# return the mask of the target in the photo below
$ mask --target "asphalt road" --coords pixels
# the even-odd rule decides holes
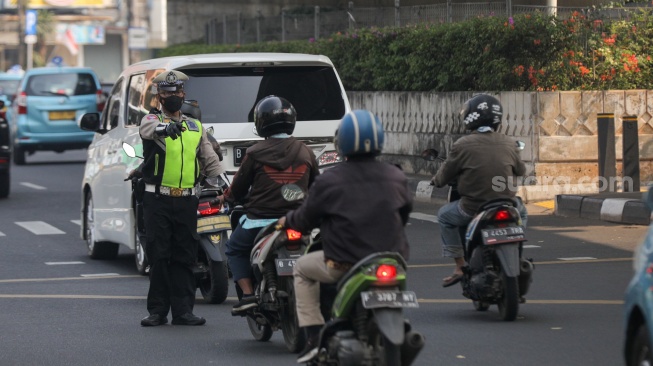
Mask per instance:
[[[208,320],[203,327],[167,326],[143,329],[138,323],[146,314],[145,297],[148,286],[147,278],[137,275],[131,253],[122,247],[118,259],[111,261],[95,261],[87,257],[85,244],[79,237],[80,187],[85,158],[84,151],[73,151],[62,154],[38,153],[27,158],[27,166],[12,166],[12,186],[9,198],[0,202],[0,365],[287,365],[295,363],[295,355],[286,352],[281,333],[274,334],[270,342],[259,343],[253,340],[243,319],[230,316],[230,308],[235,303],[233,291],[223,305],[208,305],[198,300],[195,312]],[[647,227],[617,225],[604,222],[556,217],[542,207],[531,205],[526,254],[536,261],[534,282],[515,322],[501,322],[496,306],[485,312],[475,312],[470,301],[461,296],[459,287],[441,288],[440,280],[452,271],[452,263],[440,257],[439,232],[435,219],[437,205],[417,203],[408,230],[411,247],[409,286],[419,296],[421,308],[405,312],[414,327],[425,335],[427,344],[414,365],[622,365],[622,296],[632,273],[632,251],[645,234]]]

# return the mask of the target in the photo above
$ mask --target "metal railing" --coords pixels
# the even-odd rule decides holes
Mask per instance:
[[[510,16],[514,14],[539,12],[560,17],[569,17],[573,12],[587,13],[599,10],[604,17],[617,18],[627,17],[627,10],[620,8],[598,10],[586,7],[563,7],[512,5],[512,0],[465,3],[453,3],[449,0],[445,3],[416,6],[400,6],[400,0],[395,0],[395,7],[371,8],[358,8],[350,1],[347,10],[322,11],[319,6],[315,6],[312,14],[300,14],[290,13],[285,10],[279,16],[269,17],[258,16],[251,18],[244,18],[240,12],[236,14],[223,14],[207,22],[205,26],[205,37],[207,44],[241,44],[270,41],[308,40],[327,37],[335,33],[359,28],[382,27],[397,27],[428,23],[448,23],[462,21],[481,16]]]

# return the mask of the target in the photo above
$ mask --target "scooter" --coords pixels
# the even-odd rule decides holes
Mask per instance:
[[[418,308],[416,293],[406,290],[406,272],[407,264],[402,256],[395,252],[380,252],[368,256],[357,263],[334,285],[321,284],[322,313],[328,321],[321,329],[317,356],[308,364],[313,365],[357,365],[406,366],[411,365],[424,345],[424,337],[419,333],[414,331],[403,313],[403,308]],[[330,309],[330,314],[324,314],[326,309]],[[330,293],[336,296],[331,298]]]
[[[254,292],[257,299],[258,307],[248,310],[245,314],[250,331],[256,341],[269,341],[274,331],[281,329],[286,347],[290,352],[297,353],[304,347],[305,337],[299,326],[296,312],[293,270],[296,261],[306,250],[310,241],[310,237],[291,229],[282,229],[274,223],[261,229],[255,240],[255,244],[250,255],[250,262],[252,267]],[[232,223],[234,230],[238,224],[239,219],[244,213],[242,206],[238,206],[232,214]],[[238,297],[242,298],[242,290],[236,285]]]
[[[476,311],[487,311],[491,305],[497,304],[501,319],[512,322],[517,317],[520,303],[525,302],[524,296],[530,288],[534,267],[532,259],[522,258],[523,244],[527,239],[518,209],[518,201],[511,199],[495,199],[484,203],[466,228],[462,227],[460,232],[463,244],[465,262],[461,284],[464,296],[472,300]],[[435,149],[426,149],[421,156],[430,162],[437,159],[444,160]],[[449,201],[454,201],[460,198],[454,182],[450,184]]]

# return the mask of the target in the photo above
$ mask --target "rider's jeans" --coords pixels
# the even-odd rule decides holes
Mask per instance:
[[[460,200],[456,200],[441,207],[438,213],[438,221],[440,225],[441,232],[442,252],[442,257],[458,258],[462,258],[464,255],[459,227],[466,227],[469,222],[473,219],[473,215],[468,215],[461,207]],[[527,223],[527,211],[520,199],[518,208],[522,221],[522,226],[526,227]]]
[[[297,261],[293,271],[294,279],[294,287],[296,299],[296,307],[298,318],[299,326],[303,327],[315,325],[323,325],[325,321],[321,313],[320,306],[320,283],[336,283],[346,272],[330,268],[326,265],[323,251],[316,251],[301,256]]]
[[[250,254],[254,244],[255,239],[261,229],[262,228],[244,229],[240,223],[232,233],[227,243],[225,253],[227,257],[229,266],[233,276],[233,280],[237,281],[244,278],[252,278],[252,273],[250,261]]]

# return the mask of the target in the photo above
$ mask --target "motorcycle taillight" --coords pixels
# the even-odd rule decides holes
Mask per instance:
[[[495,212],[494,219],[496,221],[504,221],[511,220],[512,218],[512,216],[510,212],[506,209],[502,209]]]
[[[291,229],[286,229],[286,234],[289,241],[296,241],[301,239],[302,237],[302,236],[301,232]]]
[[[396,280],[397,273],[397,269],[395,266],[386,264],[381,264],[383,265],[379,265],[376,271],[376,276],[378,280],[383,282],[392,281]]]
[[[220,206],[212,206],[209,201],[201,203],[198,206],[198,212],[199,216],[207,216],[214,215],[220,212]]]

